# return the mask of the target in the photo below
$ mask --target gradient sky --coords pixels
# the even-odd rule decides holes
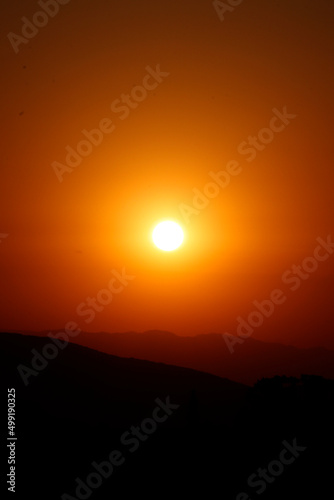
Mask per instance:
[[[318,239],[333,234],[333,70],[333,4],[327,0],[315,2],[300,0],[245,0],[221,20],[210,1],[151,1],[71,0],[43,27],[15,51],[7,35],[11,32],[22,37],[23,16],[31,20],[40,7],[37,2],[15,0],[1,4],[1,65],[3,73],[1,155],[1,230],[0,256],[2,297],[0,304],[1,329],[40,330],[61,328],[71,319],[88,331],[169,330],[181,335],[215,332],[235,332],[239,315],[245,319],[254,308],[253,301],[267,299],[275,288],[281,289],[287,299],[254,331],[253,338],[302,346],[322,345],[333,348],[334,253],[294,290],[281,280],[283,274],[313,255]],[[82,162],[59,181],[52,165],[55,161],[65,165],[66,146],[75,148],[84,137],[81,131],[96,129],[104,118],[111,120],[113,128]],[[88,324],[77,314],[77,307],[109,284],[112,270],[122,271],[136,277]],[[231,160],[239,163],[240,172],[201,210],[185,221],[179,205],[193,205],[194,189],[202,190],[210,180],[209,172],[223,171]],[[150,234],[156,222],[168,217],[183,224],[187,240],[178,251],[166,254],[153,247]],[[142,84],[148,68],[158,67],[168,75],[128,114],[115,111],[115,101]],[[284,110],[295,116],[250,162],[243,143],[273,122],[274,110]]]

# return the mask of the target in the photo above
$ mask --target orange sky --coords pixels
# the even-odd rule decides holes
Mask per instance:
[[[332,33],[333,5],[327,0],[315,2],[296,0],[243,2],[221,20],[209,1],[69,1],[32,36],[16,46],[10,32],[22,36],[23,16],[30,20],[41,7],[31,0],[2,5],[1,58],[3,79],[1,153],[1,232],[0,261],[2,282],[1,329],[41,330],[61,328],[70,320],[77,321],[82,329],[90,331],[114,331],[162,329],[185,335],[213,332],[235,332],[239,315],[245,319],[254,309],[253,301],[267,299],[275,288],[282,290],[286,299],[254,332],[254,338],[303,346],[323,345],[334,348],[332,303],[333,299],[334,254],[321,261],[295,291],[281,279],[283,274],[313,255],[318,239],[333,234],[333,154],[332,121],[333,112]],[[88,322],[77,313],[78,306],[107,286],[113,270],[123,270],[135,278]],[[149,237],[155,223],[168,217],[183,224],[187,240],[178,251],[166,254],[154,248]],[[202,192],[213,179],[209,173],[230,170],[234,169],[227,186],[212,188],[214,195],[202,209],[185,220],[185,206],[193,207],[194,189]],[[76,149],[88,132],[100,126],[105,132],[94,136],[98,144],[73,168],[66,165],[67,147]],[[54,161],[66,166],[67,171],[56,175]],[[291,118],[273,119],[285,110]]]

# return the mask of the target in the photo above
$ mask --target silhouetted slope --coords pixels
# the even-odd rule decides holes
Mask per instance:
[[[212,375],[182,368],[133,359],[124,359],[70,344],[25,387],[18,375],[17,366],[20,362],[28,366],[33,347],[40,352],[47,341],[42,338],[10,334],[0,334],[1,393],[6,395],[7,387],[16,387],[17,413],[18,499],[60,499],[65,492],[75,499],[75,478],[85,480],[94,470],[91,462],[104,462],[114,449],[120,450],[125,460],[90,496],[97,499],[128,498],[135,495],[149,499],[177,497],[236,498],[241,491],[247,491],[251,500],[259,495],[246,484],[249,476],[279,456],[285,439],[290,444],[296,439],[299,446],[307,447],[291,465],[286,465],[283,473],[267,486],[262,498],[287,499],[303,498],[308,492],[315,498],[324,498],[330,482],[332,466],[325,453],[333,447],[332,423],[333,419],[333,382],[307,376],[300,380],[277,378],[259,381],[253,389]],[[141,426],[146,418],[151,418],[158,399],[178,406],[134,452],[119,440],[132,426]]]
[[[228,349],[224,339],[220,334],[209,334],[192,337],[181,337],[168,332],[151,331],[142,333],[127,332],[123,333],[89,333],[83,332],[73,339],[73,342],[107,353],[123,357],[132,357],[184,367],[202,371],[252,386],[261,377],[272,377],[276,375],[297,376],[304,374],[312,374],[334,379],[334,352],[321,348],[302,349],[290,346],[259,341],[249,338],[242,344],[233,346],[235,350],[232,354]]]

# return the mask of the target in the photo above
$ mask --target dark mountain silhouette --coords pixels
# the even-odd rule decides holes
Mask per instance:
[[[1,394],[5,395],[9,387],[16,388],[17,476],[17,498],[60,499],[65,492],[69,495],[63,499],[84,498],[126,498],[135,495],[149,499],[177,497],[236,498],[243,491],[251,499],[258,497],[260,485],[250,487],[247,482],[250,476],[279,458],[285,445],[295,450],[295,457],[290,450],[286,454],[289,462],[277,476],[269,475],[270,483],[262,480],[265,487],[262,498],[283,499],[305,498],[307,494],[314,498],[325,498],[330,488],[332,465],[327,456],[333,446],[333,381],[309,375],[300,378],[280,377],[259,380],[252,388],[223,378],[189,369],[141,360],[121,358],[76,345],[70,344],[25,386],[18,373],[17,364],[29,366],[32,348],[41,353],[47,339],[36,337],[2,333],[0,339]],[[133,426],[147,430],[146,439],[133,451],[121,441],[121,436]],[[114,449],[119,451],[126,462],[114,468],[109,478],[103,478],[92,463],[105,472],[109,470],[105,464]],[[164,422],[158,422],[152,433],[152,418],[158,402],[175,405]],[[76,493],[76,477],[86,484],[88,475],[93,482],[101,480],[101,486],[87,491],[84,486]],[[168,413],[160,405],[159,418]],[[5,439],[5,425],[1,435]],[[277,464],[272,470],[277,473]]]
[[[245,384],[252,385],[260,378],[282,375],[299,377],[303,374],[312,374],[334,379],[334,352],[323,348],[313,348],[305,349],[273,343],[268,343],[249,338],[242,344],[234,346],[235,350],[232,354],[228,349],[224,339],[221,334],[208,334],[191,337],[180,337],[169,332],[155,331],[150,331],[142,333],[129,332],[123,333],[107,333],[103,332],[93,333],[81,332],[77,337],[73,338],[73,342],[110,354],[123,357],[131,357],[185,367],[209,373]]]

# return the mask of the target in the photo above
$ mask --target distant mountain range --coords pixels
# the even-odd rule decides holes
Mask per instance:
[[[264,377],[272,377],[276,375],[282,375],[299,377],[303,374],[317,375],[329,378],[334,378],[334,352],[321,347],[304,349],[273,343],[269,343],[249,338],[242,344],[235,344],[235,352],[231,353],[228,348],[221,334],[205,334],[192,337],[182,337],[169,332],[161,331],[148,331],[141,333],[132,332],[118,333],[111,333],[101,332],[93,333],[81,332],[78,336],[73,338],[72,342],[110,354],[123,357],[134,358],[190,368],[249,385],[253,385],[256,381]],[[43,336],[50,332],[41,332],[37,334]]]

